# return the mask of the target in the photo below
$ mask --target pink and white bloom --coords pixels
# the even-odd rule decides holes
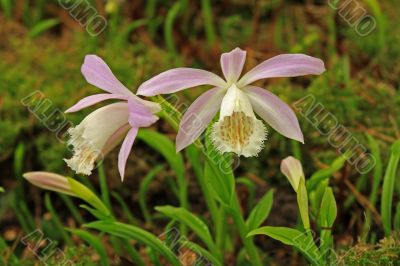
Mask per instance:
[[[302,179],[305,183],[305,179],[303,169],[301,164],[300,161],[290,155],[283,160],[281,162],[281,172],[286,176],[296,193],[297,193],[300,183]]]
[[[155,114],[161,110],[159,104],[141,99],[129,90],[115,77],[110,69],[102,59],[94,55],[87,55],[82,66],[81,71],[87,82],[109,93],[98,94],[86,97],[70,108],[66,112],[75,112],[87,107],[108,99],[117,99],[122,101],[110,104],[100,108],[91,113],[77,126],[69,129],[68,133],[71,137],[68,144],[73,146],[74,154],[72,158],[65,160],[69,167],[78,173],[90,175],[94,167],[94,163],[110,151],[125,137],[118,156],[118,167],[121,178],[123,181],[126,162],[139,128],[144,127],[148,127],[159,119]]]
[[[325,71],[324,63],[319,59],[302,54],[282,54],[265,61],[255,67],[247,73],[240,77],[245,62],[246,52],[238,48],[230,52],[222,54],[220,61],[224,79],[208,71],[190,68],[177,68],[166,71],[143,83],[139,88],[137,94],[147,96],[171,93],[199,85],[210,85],[214,87],[198,97],[188,109],[182,119],[176,141],[176,150],[180,151],[195,141],[207,127],[215,115],[220,111],[219,120],[213,126],[212,135],[215,146],[221,152],[231,152],[248,157],[257,155],[262,148],[267,132],[263,122],[256,117],[255,113],[278,132],[287,137],[304,143],[303,135],[296,117],[290,107],[269,91],[249,84],[261,79],[276,77],[293,77],[311,74],[318,75]]]

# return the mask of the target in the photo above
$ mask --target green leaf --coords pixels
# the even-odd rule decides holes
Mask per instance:
[[[253,230],[260,226],[267,218],[269,214],[272,207],[273,201],[273,196],[274,190],[272,189],[270,190],[269,190],[252,210],[246,222],[247,227],[249,231]]]
[[[314,190],[320,182],[328,178],[334,173],[340,170],[344,165],[347,159],[348,158],[344,155],[343,155],[334,160],[334,161],[328,168],[320,170],[316,172],[308,179],[306,183],[307,189],[310,192]]]
[[[226,206],[231,206],[232,200],[234,185],[231,184],[230,177],[224,178],[226,177],[213,167],[213,162],[209,163],[208,160],[205,164],[204,173],[204,177],[206,181],[207,185],[207,189],[211,191],[214,198]]]
[[[139,132],[137,137],[151,147],[159,152],[167,161],[176,174],[179,188],[178,196],[182,207],[187,207],[187,184],[185,178],[185,168],[183,159],[181,154],[176,152],[175,146],[173,142],[167,137],[157,132],[150,130],[145,129],[141,129]]]
[[[66,228],[66,230],[77,236],[81,239],[88,243],[98,254],[100,258],[100,262],[102,266],[108,266],[109,264],[106,250],[101,240],[90,233],[86,231],[78,229],[72,229]]]
[[[4,13],[8,19],[10,19],[12,18],[13,6],[13,1],[11,0],[1,0],[0,3]]]
[[[57,230],[55,230],[56,232],[60,234],[60,235],[67,244],[72,245],[72,240],[68,234],[67,234],[63,225],[61,219],[58,215],[58,212],[56,212],[53,206],[52,202],[48,193],[46,193],[45,198],[45,205],[48,211],[51,215],[51,222],[55,225]]]
[[[159,206],[155,207],[156,210],[171,218],[180,222],[188,226],[207,246],[211,250],[215,250],[215,244],[211,236],[208,226],[199,218],[190,212],[183,208],[180,208],[167,205],[168,206]]]
[[[256,186],[249,178],[245,177],[240,177],[236,178],[236,184],[241,184],[247,187],[248,193],[249,193],[247,202],[248,204],[248,209],[252,209],[254,206],[254,202],[256,190]]]
[[[313,240],[312,236],[307,231],[307,233],[299,231],[295,229],[284,227],[278,227],[266,226],[254,230],[250,232],[247,236],[262,235],[266,235],[287,245],[293,246],[303,254],[312,265],[322,265],[320,261],[321,260],[321,256],[319,251]]]
[[[139,223],[140,222],[136,219],[127,203],[125,202],[123,198],[119,193],[115,192],[111,192],[111,195],[116,199],[120,206],[122,210],[122,212],[125,216],[127,220],[130,224],[138,225]]]
[[[397,205],[394,219],[394,229],[395,231],[399,231],[400,229],[400,201]]]
[[[208,251],[197,244],[186,240],[181,242],[182,245],[196,253],[199,257],[199,259],[202,258],[206,258],[210,263],[211,264],[206,264],[204,260],[202,260],[203,264],[206,265],[222,266],[222,265],[219,261],[213,254],[215,251],[208,252]]]
[[[3,187],[0,187],[0,192],[5,192],[5,191]]]
[[[205,179],[209,190],[213,192],[214,197],[223,204],[230,207],[232,203],[232,199],[235,189],[235,179],[232,170],[231,166],[232,160],[232,156],[225,154],[226,155],[221,154],[217,151],[212,143],[210,133],[211,127],[209,127],[206,132],[206,147],[203,151],[206,159],[204,171]]]
[[[110,212],[100,199],[89,189],[85,186],[79,182],[74,179],[70,178],[67,178],[69,183],[71,187],[71,191],[75,193],[77,196],[91,205],[106,216],[110,215]]]
[[[154,235],[138,227],[121,223],[115,222],[110,222],[98,221],[92,223],[86,224],[85,227],[99,230],[122,238],[130,239],[135,240],[152,248],[158,252],[166,258],[172,265],[177,266],[181,265],[178,259],[172,251],[158,238]]]
[[[383,169],[382,163],[381,154],[378,142],[376,140],[372,135],[367,134],[366,136],[367,136],[370,148],[372,155],[375,159],[375,164],[373,172],[373,183],[370,196],[370,201],[373,206],[375,206],[377,200],[380,182],[381,182]]]
[[[303,178],[301,178],[300,181],[297,193],[297,200],[301,218],[303,223],[304,229],[307,230],[310,228],[309,214],[308,199],[307,190],[304,182],[305,182]]]
[[[321,206],[319,212],[319,216],[318,223],[321,228],[320,237],[321,238],[320,243],[320,248],[321,252],[326,259],[328,259],[330,254],[330,250],[333,248],[332,227],[336,218],[337,214],[337,207],[332,188],[326,186],[324,194],[322,198]]]
[[[95,217],[100,220],[105,221],[112,221],[114,220],[112,216],[110,215],[106,215],[102,212],[87,205],[83,204],[82,204],[78,206],[86,210],[90,213]]]
[[[24,162],[25,154],[25,145],[23,142],[19,142],[14,152],[14,173],[17,178],[21,178],[22,176]]]
[[[384,230],[386,236],[389,236],[391,232],[392,220],[392,206],[393,196],[396,178],[396,172],[398,167],[400,155],[400,140],[397,140],[391,147],[391,153],[388,166],[387,167],[384,178],[383,183],[382,195],[381,202],[381,213]]]
[[[60,23],[59,19],[47,19],[41,21],[32,27],[32,28],[29,33],[29,36],[32,38],[36,37],[42,33],[59,24]]]
[[[332,227],[336,218],[337,214],[337,208],[335,199],[332,188],[331,187],[327,187],[323,196],[319,213],[319,225],[323,227]]]
[[[158,165],[149,172],[145,177],[140,184],[139,191],[139,204],[142,211],[142,213],[147,223],[151,223],[151,216],[146,204],[146,197],[148,188],[151,182],[156,176],[160,171],[164,169],[162,165]]]

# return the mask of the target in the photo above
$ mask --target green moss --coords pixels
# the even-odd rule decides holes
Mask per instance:
[[[378,265],[387,266],[396,266],[400,265],[400,232],[395,233],[390,237],[382,239],[378,244],[374,245],[364,243],[360,243],[348,249],[344,249],[339,252],[338,258],[337,265],[356,266]]]

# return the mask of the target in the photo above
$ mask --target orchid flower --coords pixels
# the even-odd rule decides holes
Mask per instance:
[[[159,104],[141,99],[129,90],[115,77],[110,69],[102,59],[94,55],[87,55],[82,66],[81,71],[87,82],[109,93],[97,94],[86,97],[70,108],[66,112],[75,112],[102,101],[110,99],[117,99],[122,101],[110,104],[100,108],[89,114],[79,125],[68,130],[71,137],[67,143],[73,146],[74,154],[72,158],[65,160],[69,167],[78,173],[90,175],[94,167],[94,163],[114,148],[121,140],[124,135],[126,135],[120,150],[118,158],[118,167],[121,178],[123,181],[126,162],[139,128],[144,127],[148,127],[158,120],[158,116],[153,115],[161,110]]]
[[[276,77],[291,77],[311,74],[318,75],[325,71],[324,63],[319,59],[302,54],[285,54],[276,56],[261,63],[240,78],[241,73],[245,62],[246,52],[238,48],[221,55],[221,67],[225,80],[214,74],[204,70],[189,68],[177,68],[166,71],[143,83],[139,88],[137,94],[145,96],[153,96],[159,94],[173,93],[188,88],[201,85],[210,85],[214,87],[197,98],[185,113],[181,121],[176,141],[176,150],[180,151],[195,141],[202,133],[216,114],[220,110],[219,121],[212,126],[212,140],[217,149],[222,153],[231,152],[248,157],[257,155],[263,146],[267,131],[262,121],[256,117],[255,113],[278,132],[287,137],[304,143],[303,135],[296,117],[290,107],[269,91],[249,84],[261,79]]]
[[[283,160],[281,162],[281,172],[286,176],[296,193],[297,193],[301,179],[305,182],[305,179],[303,169],[301,164],[300,161],[290,155]]]

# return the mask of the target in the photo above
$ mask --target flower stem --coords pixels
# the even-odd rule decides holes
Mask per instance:
[[[258,252],[256,247],[253,242],[252,238],[250,238],[246,237],[248,232],[247,227],[241,213],[241,211],[238,199],[236,194],[234,194],[234,198],[230,209],[231,214],[240,236],[242,240],[246,250],[249,258],[253,264],[253,265],[258,266],[262,266],[262,263]]]

